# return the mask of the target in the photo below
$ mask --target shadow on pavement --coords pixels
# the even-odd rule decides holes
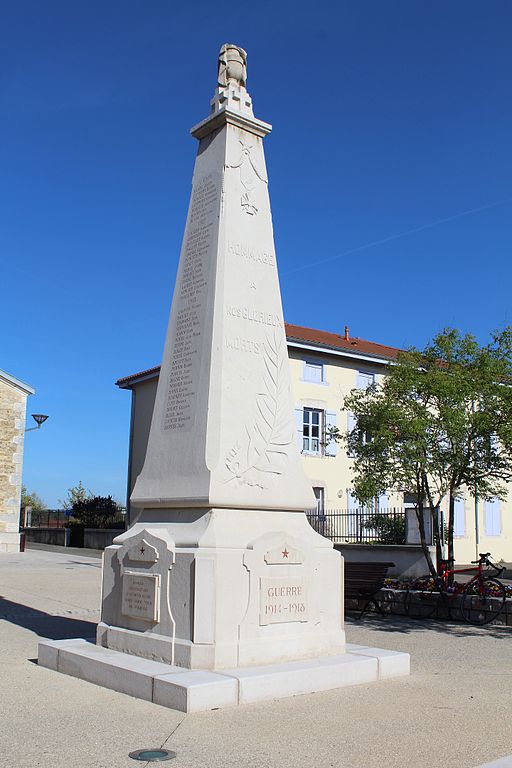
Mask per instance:
[[[345,617],[346,624],[355,628],[359,627],[393,633],[399,632],[405,634],[409,633],[428,632],[459,637],[466,637],[486,635],[498,639],[511,641],[511,627],[499,625],[474,626],[467,623],[433,619],[413,619],[396,615],[391,615],[382,616],[374,612],[365,614],[360,620],[348,613]]]
[[[69,563],[74,566],[85,567],[91,567],[99,569],[103,568],[102,567],[101,562],[86,562],[74,560],[70,560]]]
[[[0,621],[4,620],[22,627],[31,631],[43,638],[51,639],[86,638],[93,637],[96,633],[97,622],[83,620],[66,616],[53,615],[9,600],[0,596]]]

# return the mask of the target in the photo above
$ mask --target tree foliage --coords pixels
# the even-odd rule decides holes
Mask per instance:
[[[85,488],[81,480],[80,480],[77,485],[68,489],[66,498],[63,500],[59,498],[59,503],[62,508],[66,510],[71,510],[76,502],[85,501],[93,497],[93,493]]]
[[[504,499],[507,493],[506,483],[512,478],[512,326],[492,336],[490,344],[480,346],[474,336],[449,328],[436,335],[423,351],[412,349],[399,355],[396,364],[390,365],[382,383],[373,385],[364,390],[353,390],[344,400],[343,407],[354,414],[356,426],[348,433],[334,432],[332,438],[346,440],[349,454],[354,457],[354,494],[363,503],[388,490],[415,494],[420,535],[431,573],[436,573],[436,569],[429,556],[425,538],[423,510],[426,505],[433,511],[438,562],[440,558],[440,531],[439,506],[449,499],[448,532],[448,557],[453,558],[454,501],[466,488],[473,497]]]
[[[22,488],[21,499],[21,508],[31,507],[33,512],[39,512],[44,510],[47,508],[45,503],[41,497],[35,492],[28,492],[27,488],[23,484]]]

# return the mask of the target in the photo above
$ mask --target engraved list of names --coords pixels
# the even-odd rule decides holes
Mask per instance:
[[[184,430],[190,428],[194,421],[196,392],[198,381],[202,343],[203,313],[207,295],[210,260],[210,246],[212,242],[217,215],[218,187],[217,177],[212,173],[198,180],[194,187],[184,247],[185,251],[179,291],[174,333],[174,343],[171,353],[172,357],[169,374],[166,405],[164,413],[163,428],[167,430]]]

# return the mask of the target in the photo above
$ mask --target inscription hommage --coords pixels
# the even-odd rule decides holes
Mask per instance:
[[[166,402],[162,426],[166,430],[181,430],[191,427],[194,418],[196,393],[203,329],[202,315],[208,288],[209,264],[209,251],[213,237],[213,229],[216,219],[218,195],[218,184],[214,174],[208,174],[195,185],[192,197],[178,298],[178,308],[176,314],[175,339],[169,373]]]
[[[158,622],[159,618],[159,606],[160,574],[133,573],[125,572],[122,577],[122,613],[126,616],[150,622]]]
[[[260,584],[260,625],[290,622],[303,622],[308,621],[308,608],[305,581],[301,578],[262,578]]]
[[[233,255],[251,262],[263,264],[269,266],[275,266],[275,258],[273,254],[265,251],[256,249],[250,246],[238,242],[230,241],[228,243],[228,252]]]

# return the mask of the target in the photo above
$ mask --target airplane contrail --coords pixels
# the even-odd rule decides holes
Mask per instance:
[[[445,223],[485,210],[491,209],[509,202],[512,198],[507,199],[466,210],[462,212],[443,218],[434,221],[417,227],[358,246],[336,255],[302,265],[287,271],[283,272],[283,276],[295,273],[299,271],[334,261],[351,254],[407,236],[436,226]]]

